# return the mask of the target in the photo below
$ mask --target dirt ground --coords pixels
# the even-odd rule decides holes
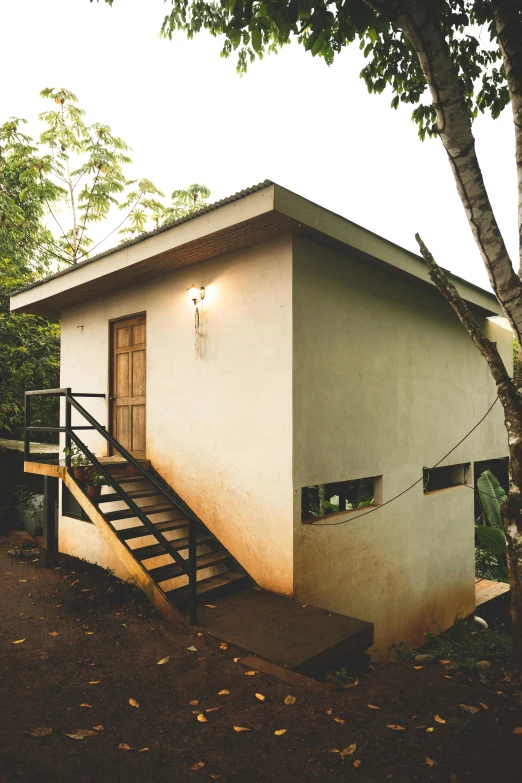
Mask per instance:
[[[522,781],[522,734],[512,733],[522,725],[522,691],[512,687],[500,672],[482,679],[448,671],[438,662],[415,670],[411,661],[371,669],[355,687],[320,693],[289,685],[261,673],[249,674],[235,659],[243,652],[234,648],[221,649],[219,641],[191,633],[189,627],[168,628],[137,590],[82,562],[64,557],[60,569],[40,569],[36,563],[15,560],[7,554],[8,542],[0,544],[1,597],[0,602],[0,779],[2,783],[23,782],[84,783],[169,783],[194,780],[238,783],[375,781]],[[79,730],[90,730],[94,735],[75,740]],[[44,736],[30,736],[35,729],[53,729]],[[295,703],[284,703],[288,695],[295,697]],[[479,711],[463,710],[462,704]]]

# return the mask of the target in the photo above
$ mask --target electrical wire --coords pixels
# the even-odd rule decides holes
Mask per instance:
[[[380,510],[404,495],[424,480],[424,474],[408,487],[392,498],[385,502],[356,516],[351,516],[347,519],[335,522],[317,522],[307,519],[305,523],[309,524],[313,527],[326,526],[335,526],[350,523],[357,519]],[[427,472],[437,467],[451,454],[479,427],[489,414],[499,399],[497,396],[494,401],[485,414],[463,438],[435,464]]]

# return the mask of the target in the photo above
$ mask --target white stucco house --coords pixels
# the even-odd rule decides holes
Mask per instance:
[[[474,464],[480,461],[505,459],[508,452],[501,405],[495,406],[482,424],[434,471],[427,473],[485,414],[497,395],[488,367],[454,314],[430,282],[423,259],[273,183],[265,182],[37,283],[12,297],[12,310],[60,317],[62,326],[61,386],[75,392],[104,394],[81,404],[137,459],[174,490],[245,575],[266,592],[295,597],[299,602],[374,624],[375,646],[382,654],[393,642],[419,646],[435,624],[443,629],[474,611]],[[62,495],[59,522],[59,550],[113,568],[122,579],[129,575],[138,544],[150,554],[146,570],[172,578],[175,589],[186,589],[186,574],[177,586],[174,561],[147,536],[125,539],[125,550],[102,530],[103,514],[116,529],[117,514],[128,506],[107,487],[113,505],[88,503],[69,480],[69,488],[84,512],[71,513]],[[509,365],[513,338],[501,319],[501,309],[493,294],[452,276],[455,284]],[[201,541],[198,580],[217,579],[226,567]],[[110,457],[107,441],[96,429],[79,433],[97,458]],[[155,490],[140,493],[136,482],[135,502],[147,510]],[[166,538],[175,542],[187,532],[163,524]],[[424,474],[424,480],[396,500],[390,501]],[[169,597],[164,580],[159,604]],[[61,466],[53,475],[65,480]]]

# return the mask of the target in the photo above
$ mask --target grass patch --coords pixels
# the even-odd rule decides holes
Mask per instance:
[[[495,669],[504,669],[509,667],[512,651],[512,639],[503,626],[497,629],[479,630],[474,624],[464,621],[458,621],[452,628],[436,637],[430,635],[426,644],[421,652],[434,654],[437,658],[448,659],[459,666],[463,671],[474,672],[476,662],[488,660]]]

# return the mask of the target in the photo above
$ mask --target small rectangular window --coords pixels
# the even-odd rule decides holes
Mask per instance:
[[[382,476],[377,476],[304,487],[302,488],[301,507],[301,521],[309,521],[338,513],[360,509],[381,504],[382,484]]]
[[[424,493],[427,494],[440,490],[460,486],[464,486],[469,484],[470,476],[470,463],[463,463],[454,465],[432,468],[423,468],[423,477]]]

